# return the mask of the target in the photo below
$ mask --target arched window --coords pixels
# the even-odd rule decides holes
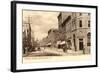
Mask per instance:
[[[91,34],[90,31],[87,35],[87,46],[91,46]]]

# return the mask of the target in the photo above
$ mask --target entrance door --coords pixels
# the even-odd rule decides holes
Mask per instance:
[[[79,39],[79,50],[83,50],[83,39]]]

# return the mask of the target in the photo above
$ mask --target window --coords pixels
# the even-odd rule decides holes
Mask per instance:
[[[91,36],[90,31],[87,35],[87,46],[90,46],[91,44]]]
[[[80,20],[79,23],[79,27],[82,27],[82,20]]]
[[[90,27],[90,19],[88,22],[88,27]]]

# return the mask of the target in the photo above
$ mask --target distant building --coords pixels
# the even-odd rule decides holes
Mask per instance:
[[[91,37],[90,24],[90,13],[86,13],[74,12],[61,12],[58,17],[58,21],[59,25],[58,23],[59,29],[59,31],[62,33],[63,37],[62,38],[68,43],[68,47],[73,50],[78,51],[79,50],[83,50],[85,46],[85,50],[87,54],[88,53],[90,52],[91,41]]]
[[[52,47],[56,47],[57,41],[59,41],[61,37],[60,33],[59,33],[58,29],[50,29],[48,32],[48,36],[41,41],[42,46],[43,45],[46,45],[51,44]]]
[[[39,42],[40,44],[40,46],[44,47],[44,45],[45,47],[48,42],[48,37],[46,37],[44,38]]]
[[[59,41],[59,33],[58,29],[50,29],[48,32],[48,42],[49,42],[53,45],[51,46],[55,46],[57,42],[58,39]]]

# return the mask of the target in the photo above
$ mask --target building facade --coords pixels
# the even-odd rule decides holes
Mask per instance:
[[[58,24],[59,22],[58,27],[59,25],[59,30],[62,34],[63,35],[65,36],[61,37],[67,42],[68,46],[68,48],[76,51],[83,50],[85,50],[86,53],[90,53],[91,40],[91,36],[90,23],[90,13],[84,13],[80,12],[82,13],[78,12],[61,12],[58,17],[58,22],[59,20]]]
[[[56,44],[59,39],[60,39],[60,35],[58,29],[53,29],[53,28],[48,31],[48,36],[42,39],[41,44],[42,45],[51,45],[51,47],[56,47]]]

